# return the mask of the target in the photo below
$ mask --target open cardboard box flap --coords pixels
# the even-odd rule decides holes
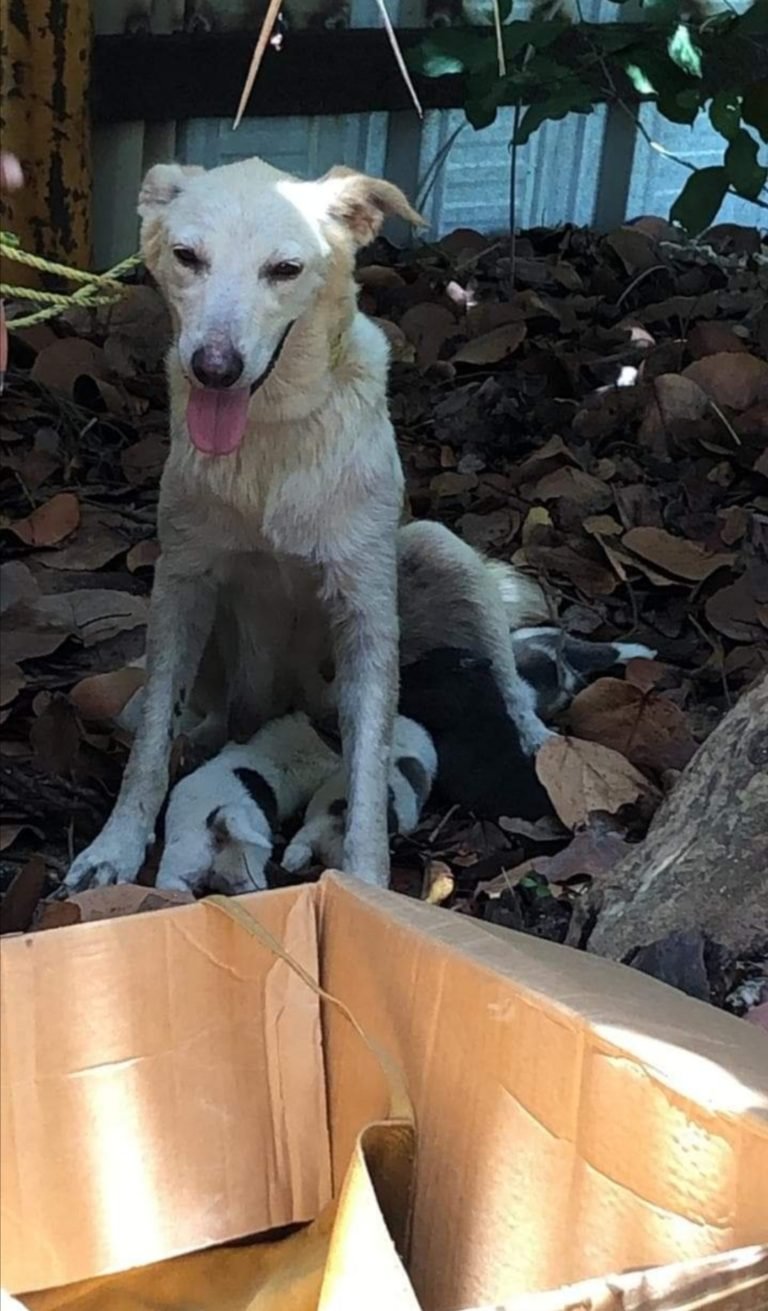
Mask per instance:
[[[404,1283],[387,1311],[456,1311],[618,1270],[700,1257],[768,1239],[768,1043],[759,1031],[621,967],[327,874],[319,885],[246,897],[242,903],[324,987],[351,1009],[361,1026],[400,1064],[414,1105],[418,1140],[409,1260],[414,1296]],[[344,1017],[318,999],[289,967],[205,903],[4,939],[0,947],[3,993],[0,1057],[2,1072],[2,1283],[13,1292],[55,1286],[153,1261],[316,1216],[344,1179],[361,1130],[389,1114],[389,1088],[379,1063]],[[382,1199],[370,1196],[357,1214],[372,1216]]]

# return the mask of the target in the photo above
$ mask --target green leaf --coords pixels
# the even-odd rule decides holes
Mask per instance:
[[[704,98],[703,90],[693,88],[671,94],[661,93],[657,98],[657,109],[669,120],[676,123],[693,124],[697,116]]]
[[[738,18],[734,24],[734,32],[739,36],[745,37],[764,36],[768,35],[768,0],[755,0],[746,12]]]
[[[691,235],[698,234],[712,223],[718,212],[728,187],[729,179],[725,167],[716,166],[698,170],[690,176],[670,211],[671,220],[678,223]]]
[[[702,74],[701,49],[693,43],[690,30],[686,24],[680,23],[667,42],[668,53],[672,61],[688,75],[700,78]]]
[[[582,84],[574,82],[567,86],[559,88],[556,92],[543,101],[529,105],[522,118],[515,136],[515,144],[525,145],[532,134],[548,119],[560,120],[570,112],[586,112],[592,105],[597,94]]]
[[[709,110],[709,118],[714,129],[727,140],[732,140],[739,130],[741,119],[741,96],[734,90],[720,91],[712,100]]]
[[[503,32],[503,41],[505,53],[508,58],[512,58],[529,45],[537,49],[546,48],[571,27],[569,23],[559,21],[541,21],[513,22],[505,25]]]
[[[757,199],[766,181],[768,170],[758,164],[758,144],[745,129],[741,127],[730,143],[726,151],[724,161],[729,181],[740,195],[751,200]]]
[[[496,66],[495,45],[492,33],[481,33],[458,29],[444,29],[436,32],[417,46],[406,52],[406,62],[411,70],[428,77],[436,77],[479,69],[486,66]]]
[[[625,66],[625,71],[630,79],[636,91],[641,95],[654,95],[657,89],[644,70],[634,63],[627,63]]]
[[[745,122],[756,129],[764,142],[768,142],[768,80],[752,84],[744,92],[742,104],[742,116]]]

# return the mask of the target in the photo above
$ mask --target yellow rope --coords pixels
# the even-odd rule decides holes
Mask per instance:
[[[21,250],[16,239],[12,234],[0,231],[0,257],[19,263],[82,285],[70,295],[0,283],[0,297],[33,301],[46,307],[31,314],[10,320],[7,325],[10,330],[19,330],[47,320],[70,308],[86,308],[113,303],[124,294],[125,287],[117,280],[141,264],[141,256],[137,254],[126,258],[104,274],[94,274],[62,265]]]

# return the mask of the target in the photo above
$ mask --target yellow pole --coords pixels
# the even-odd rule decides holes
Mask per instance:
[[[0,194],[0,224],[15,233],[24,249],[56,261],[86,269],[90,266],[90,228],[91,172],[88,104],[91,40],[91,8],[89,0],[0,0],[0,140],[3,150],[13,152],[21,161],[26,183],[21,191]],[[3,261],[0,277],[2,281],[35,285],[39,276],[34,271]]]

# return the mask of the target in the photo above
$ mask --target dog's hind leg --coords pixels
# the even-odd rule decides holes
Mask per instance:
[[[151,599],[147,644],[147,676],[140,720],[115,807],[101,834],[75,860],[64,882],[70,892],[84,887],[131,881],[136,877],[154,833],[155,822],[167,790],[169,757],[175,726],[181,715],[213,623],[215,607],[215,586],[203,574],[193,578],[174,570],[173,563],[160,557]]]
[[[431,521],[418,521],[403,527],[398,534],[399,598],[401,629],[401,662],[406,666],[440,645],[464,648],[491,659],[494,675],[508,710],[518,729],[524,752],[532,755],[552,733],[537,715],[535,691],[517,674],[505,603],[496,573],[475,550],[442,525]]]
[[[338,704],[344,759],[349,780],[347,823],[344,845],[343,869],[369,882],[387,886],[389,874],[389,843],[387,819],[388,768],[398,687],[398,649],[397,580],[393,534],[382,534],[382,540],[366,543],[351,567],[328,566],[325,589],[330,604],[333,623]]]

